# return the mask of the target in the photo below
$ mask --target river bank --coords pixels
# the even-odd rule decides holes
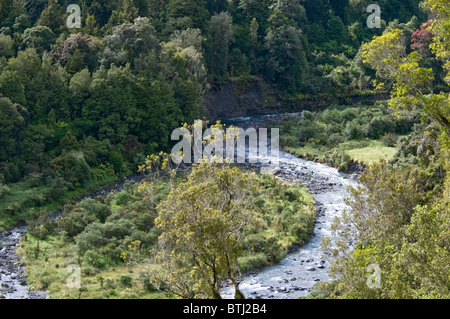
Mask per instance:
[[[25,266],[21,261],[21,257],[17,255],[17,245],[20,239],[27,234],[27,225],[23,224],[10,230],[0,231],[0,299],[44,299],[48,297],[45,291],[33,291],[34,288],[28,286]],[[104,197],[114,191],[121,191],[127,183],[135,183],[142,180],[146,177],[142,174],[129,177],[125,177],[118,182],[109,185],[92,192],[79,199],[80,201],[87,198],[94,198],[100,196]],[[49,214],[49,218],[57,218],[63,211],[57,211]]]
[[[314,234],[305,245],[293,248],[284,260],[272,266],[252,271],[244,275],[240,285],[240,289],[248,299],[294,299],[306,296],[313,288],[318,281],[327,281],[331,279],[328,275],[329,262],[322,252],[320,244],[322,237],[331,235],[330,228],[334,218],[340,215],[346,208],[344,198],[348,195],[347,186],[357,186],[356,174],[352,177],[333,168],[319,163],[304,160],[285,152],[280,151],[280,167],[274,171],[275,175],[288,182],[295,183],[303,183],[316,202],[317,212]],[[226,299],[234,298],[234,288],[230,286],[225,286],[222,291],[222,297]]]

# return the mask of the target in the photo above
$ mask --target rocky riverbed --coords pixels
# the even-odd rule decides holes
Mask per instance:
[[[25,267],[21,263],[20,258],[16,253],[16,245],[21,237],[26,234],[26,226],[21,226],[11,230],[0,232],[0,299],[42,299],[46,298],[46,293],[42,291],[29,291],[26,278]]]
[[[317,282],[332,280],[328,274],[329,264],[324,256],[320,243],[323,236],[331,236],[330,227],[335,217],[339,216],[347,208],[344,200],[348,195],[347,186],[357,186],[356,174],[352,176],[342,173],[335,169],[322,164],[303,160],[280,150],[279,167],[273,169],[273,173],[280,178],[288,182],[301,183],[307,188],[316,201],[317,212],[316,223],[314,234],[305,245],[291,250],[284,260],[272,266],[248,273],[244,277],[240,285],[240,289],[247,299],[293,299],[305,296],[311,291]],[[234,286],[225,286],[221,293],[223,298],[234,298]]]

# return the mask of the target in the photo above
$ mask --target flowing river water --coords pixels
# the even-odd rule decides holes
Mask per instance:
[[[348,195],[347,186],[357,186],[358,182],[353,178],[333,168],[317,163],[301,159],[280,150],[279,159],[279,167],[274,171],[275,175],[284,180],[304,184],[315,199],[318,210],[314,234],[305,245],[288,254],[284,260],[272,266],[246,274],[239,287],[247,298],[278,299],[295,299],[306,295],[312,288],[316,282],[330,280],[328,273],[328,264],[323,258],[320,242],[323,237],[331,235],[330,228],[333,219],[341,214],[346,207],[344,199]],[[13,299],[42,299],[48,297],[44,291],[30,291],[27,283],[25,269],[16,253],[16,246],[22,236],[26,234],[26,226],[20,226],[10,230],[0,232],[0,298]],[[134,177],[122,181],[91,194],[86,197],[95,197],[99,195],[104,195],[113,190],[121,190],[126,182],[136,182],[142,179],[141,177]],[[259,117],[257,121],[253,121],[254,118],[243,118],[232,120],[233,124],[259,125],[270,117]],[[224,287],[221,292],[222,298],[234,298],[234,287]]]

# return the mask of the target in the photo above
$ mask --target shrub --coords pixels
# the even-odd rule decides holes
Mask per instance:
[[[335,134],[331,134],[328,139],[328,143],[333,146],[335,146],[339,144],[344,142],[344,137],[338,133],[333,133]]]
[[[84,231],[79,234],[76,238],[77,244],[80,250],[80,252],[84,253],[92,249],[97,249],[106,245],[110,242],[105,236],[104,232],[103,225],[97,223],[93,223],[88,225]]]
[[[252,235],[245,236],[243,243],[243,249],[252,252],[260,252],[264,251],[265,241],[266,241],[264,237],[260,234],[250,234]]]
[[[68,183],[65,181],[60,177],[54,177],[56,178],[48,177],[47,180],[48,187],[47,194],[49,200],[56,200],[62,197],[67,192],[68,188]]]
[[[69,210],[64,211],[62,216],[58,219],[57,223],[60,230],[66,231],[68,236],[72,238],[76,236],[82,232],[88,225],[98,220],[93,216],[83,211],[75,209]]]
[[[79,208],[85,212],[85,213],[93,216],[97,219],[102,223],[104,222],[111,213],[109,206],[108,206],[93,199],[86,199],[79,203]]]
[[[85,252],[83,259],[83,261],[86,266],[90,266],[94,267],[98,269],[104,269],[107,264],[108,264],[107,260],[96,252],[92,250],[89,250]]]
[[[85,159],[84,153],[77,151],[71,151],[60,156],[51,161],[52,167],[62,175],[66,181],[78,186],[84,186],[88,184],[92,177],[92,173],[90,167],[87,163]]]
[[[117,287],[116,282],[112,279],[107,278],[105,283],[104,286],[105,289],[112,290],[116,288]]]
[[[131,288],[132,286],[132,278],[130,276],[126,275],[122,275],[120,278],[120,283],[123,287],[127,288]]]
[[[370,138],[373,139],[378,139],[386,133],[393,133],[395,130],[395,125],[391,118],[392,117],[386,116],[377,116],[372,119],[365,129],[365,135]]]
[[[397,143],[397,139],[398,139],[396,135],[392,133],[387,133],[381,137],[381,140],[383,144],[389,147],[395,147]]]
[[[52,233],[56,225],[56,223],[54,220],[50,220],[47,213],[43,212],[38,219],[33,220],[28,223],[28,227],[27,229],[29,234],[38,239],[45,239],[45,237]]]
[[[347,140],[357,140],[362,138],[363,136],[363,130],[361,126],[358,122],[357,120],[353,120],[349,122],[347,122],[344,132],[344,135]]]
[[[43,180],[43,174],[35,172],[28,174],[26,178],[25,179],[30,185],[32,187],[36,187],[40,186]]]

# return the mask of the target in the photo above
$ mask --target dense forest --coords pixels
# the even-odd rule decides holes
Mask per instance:
[[[242,87],[254,80],[274,88],[287,114],[304,100],[317,101],[337,97],[341,105],[331,105],[323,112],[308,111],[269,124],[281,128],[281,145],[290,153],[347,171],[354,163],[365,164],[360,180],[365,187],[352,190],[348,203],[350,209],[333,227],[340,240],[336,246],[325,240],[323,246],[332,264],[333,281],[319,285],[310,297],[327,298],[449,298],[449,176],[450,129],[448,24],[450,20],[449,0],[380,0],[381,28],[367,27],[369,0],[73,0],[0,0],[0,229],[6,229],[24,221],[30,222],[30,233],[22,252],[28,262],[44,268],[45,275],[29,273],[37,288],[50,288],[57,297],[79,297],[88,290],[65,292],[58,283],[65,270],[48,266],[44,248],[60,250],[50,261],[59,265],[63,256],[84,266],[85,275],[98,281],[100,290],[87,293],[88,297],[108,298],[117,296],[118,286],[126,289],[135,278],[144,288],[133,297],[162,297],[155,287],[164,286],[171,296],[186,298],[218,298],[219,276],[207,281],[211,268],[193,264],[182,252],[201,249],[201,239],[185,235],[213,229],[225,238],[223,246],[211,248],[203,254],[220,251],[214,271],[235,279],[235,268],[244,271],[281,261],[291,245],[304,243],[311,234],[314,222],[313,201],[303,187],[285,184],[270,177],[228,167],[198,166],[191,174],[167,177],[138,186],[128,186],[124,192],[101,199],[91,199],[72,205],[70,200],[144,169],[173,147],[170,137],[174,129],[209,116],[204,96],[230,82]],[[156,263],[170,269],[184,265],[207,275],[196,276],[178,269],[169,276],[152,268],[134,278],[124,276],[117,283],[104,281],[116,267],[137,267],[137,252],[151,256],[161,234],[170,247],[155,254]],[[366,264],[381,264],[386,277],[382,287],[373,291],[366,288]],[[202,197],[212,203],[200,217],[187,216],[182,204],[196,202]],[[79,4],[81,27],[68,27],[68,4]],[[241,228],[246,225],[243,237],[230,242],[226,228]],[[63,215],[58,221],[50,220],[44,214],[63,207]],[[205,219],[186,229],[186,218]],[[374,102],[373,97],[388,94],[391,99]],[[247,211],[257,211],[256,217],[248,219]],[[237,196],[251,190],[247,199]],[[219,211],[234,221],[228,223]],[[366,154],[376,148],[375,157]],[[348,105],[356,97],[359,103]],[[189,283],[180,288],[177,282]],[[356,249],[347,242],[357,243]]]
[[[66,28],[66,4],[61,1],[19,1],[7,0],[1,2],[0,77],[2,145],[0,156],[2,182],[8,184],[31,178],[34,184],[46,184],[49,189],[48,198],[58,197],[57,189],[83,186],[112,173],[119,175],[135,171],[147,154],[170,149],[169,135],[174,128],[207,115],[201,96],[209,89],[228,81],[243,81],[256,77],[273,84],[283,92],[286,100],[301,99],[302,94],[346,94],[371,88],[371,71],[361,63],[360,45],[382,30],[366,28],[365,1],[149,1],[80,1],[82,28]],[[385,1],[383,19],[399,24],[412,34],[419,26],[424,16],[418,8],[418,1]]]

